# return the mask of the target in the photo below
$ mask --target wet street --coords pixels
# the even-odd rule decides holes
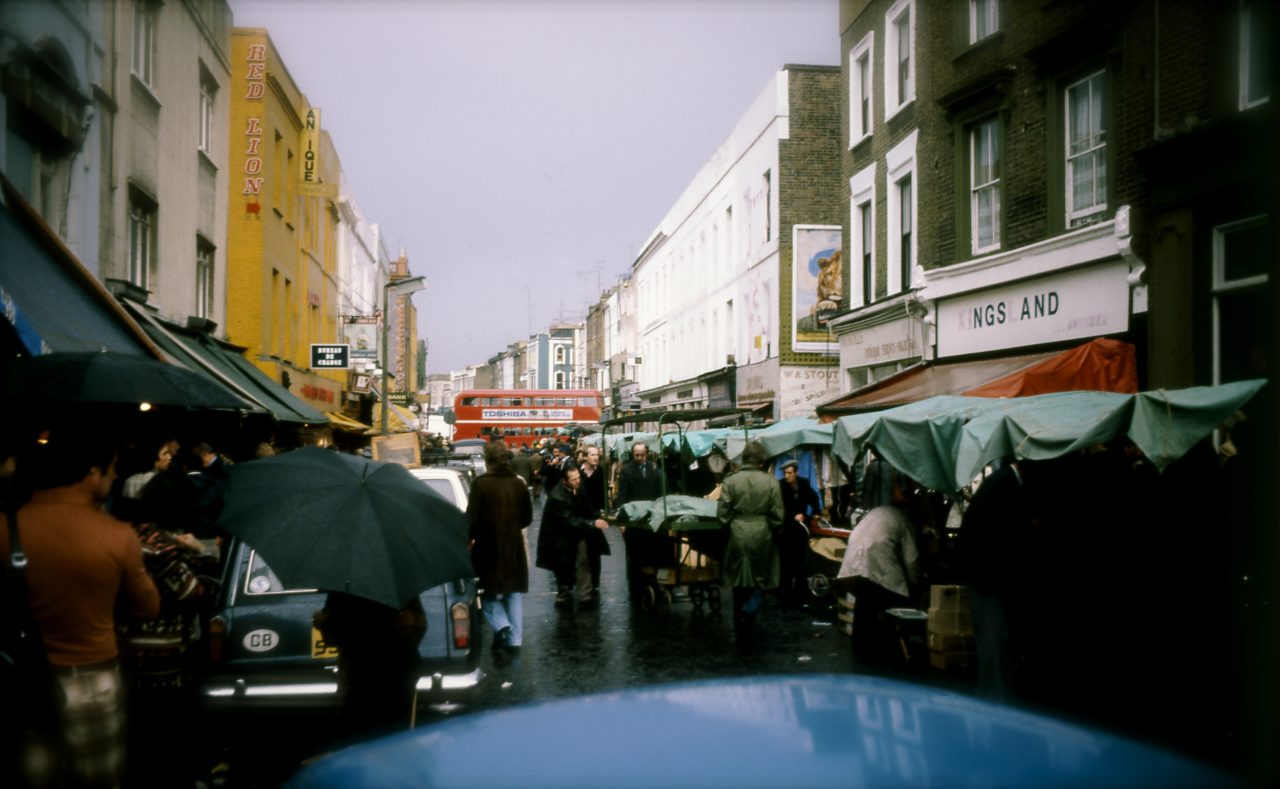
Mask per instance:
[[[735,648],[727,593],[719,611],[704,603],[698,606],[680,593],[669,606],[661,602],[649,612],[631,604],[626,581],[625,552],[622,536],[615,527],[606,532],[612,553],[602,559],[600,605],[589,610],[558,609],[554,606],[555,590],[551,572],[534,568],[531,572],[530,590],[524,601],[525,641],[519,657],[496,656],[488,648],[490,633],[486,630],[486,652],[482,663],[488,676],[473,710],[657,683],[747,675],[850,671],[849,640],[836,624],[834,611],[817,605],[810,610],[784,607],[770,597],[758,617],[754,648],[740,655]],[[536,546],[540,507],[535,508],[535,524],[529,528],[530,547]]]

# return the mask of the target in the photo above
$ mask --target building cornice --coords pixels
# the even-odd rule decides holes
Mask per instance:
[[[1029,245],[984,256],[950,266],[927,270],[925,286],[921,292],[922,299],[930,301],[1055,272],[1115,257],[1120,254],[1114,218],[1081,228]]]

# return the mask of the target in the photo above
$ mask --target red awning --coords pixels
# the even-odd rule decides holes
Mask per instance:
[[[1138,391],[1134,346],[1117,340],[1098,339],[1066,351],[1023,354],[978,360],[918,365],[818,407],[819,416],[831,418],[844,414],[888,408],[942,395],[1009,397],[1064,391],[1084,390],[1132,393]]]
[[[1136,366],[1136,348],[1131,344],[1113,339],[1099,338],[963,393],[970,396],[995,397],[1016,397],[1066,391],[1101,391],[1121,393],[1136,393],[1138,389]]]

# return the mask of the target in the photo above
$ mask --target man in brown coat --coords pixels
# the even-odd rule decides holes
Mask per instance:
[[[503,442],[490,442],[483,447],[487,471],[476,480],[471,490],[467,511],[469,517],[473,567],[479,579],[484,614],[495,634],[493,648],[497,652],[517,653],[522,644],[522,594],[528,592],[528,558],[523,530],[532,522],[532,504],[526,484],[510,469],[511,451]]]

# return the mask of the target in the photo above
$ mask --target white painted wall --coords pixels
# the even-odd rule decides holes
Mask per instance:
[[[778,142],[789,135],[788,73],[778,71],[709,160],[704,164],[653,233],[633,268],[631,288],[636,291],[636,348],[644,360],[637,379],[642,390],[723,368],[730,353],[740,365],[776,355],[778,343]]]

